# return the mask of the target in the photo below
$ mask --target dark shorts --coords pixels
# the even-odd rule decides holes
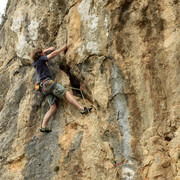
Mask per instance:
[[[57,98],[62,98],[66,92],[66,90],[63,86],[56,82],[53,82],[52,84],[46,87],[44,92],[42,93],[45,95],[46,95],[48,102],[50,106],[55,103],[56,100],[57,102]],[[45,85],[50,83],[52,80],[47,80],[45,84]]]

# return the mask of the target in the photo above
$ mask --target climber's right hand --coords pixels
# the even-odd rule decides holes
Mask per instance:
[[[49,47],[50,51],[55,51],[57,49],[54,47],[50,47],[50,49]]]
[[[67,49],[67,45],[65,44],[59,49],[58,49],[47,55],[48,60],[53,57],[59,54],[65,50]]]

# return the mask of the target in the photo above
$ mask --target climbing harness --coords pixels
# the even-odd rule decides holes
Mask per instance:
[[[37,82],[35,86],[35,90],[37,91],[41,91],[44,92],[46,88],[50,86],[54,81],[52,79],[49,83],[45,83],[48,82],[46,81],[51,79],[47,78],[41,82]],[[53,91],[53,89],[50,90]]]
[[[54,10],[54,8],[53,10],[54,0],[52,0],[52,1],[49,6],[51,12]]]
[[[47,78],[45,79],[44,80],[40,82],[41,91],[44,92],[45,92],[46,88],[50,86],[50,85],[55,81],[48,78]],[[51,80],[48,84],[47,81],[49,80]],[[53,88],[51,88],[51,93],[53,90]]]
[[[54,85],[56,85],[56,82],[54,82],[55,81],[50,79],[51,78],[47,78],[41,81],[36,83],[35,86],[35,90],[38,91],[45,92],[46,88],[48,87],[53,83],[54,83],[54,84],[51,88],[50,90],[51,94],[53,91]],[[50,80],[50,82],[47,83],[47,81],[49,81]]]

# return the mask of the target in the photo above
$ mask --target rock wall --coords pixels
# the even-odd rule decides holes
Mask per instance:
[[[59,0],[50,1],[46,0],[11,0],[7,13],[8,18],[0,32],[0,98],[0,179],[7,180],[15,179],[34,180],[77,180],[81,179],[102,180],[115,180],[119,179],[126,180],[180,180],[180,100],[180,65],[179,61],[180,55],[180,32],[179,28],[180,20],[180,0],[163,0],[159,1],[151,0],[71,0],[67,1]],[[61,47],[66,42],[69,46],[66,56],[64,53],[50,60],[48,64],[55,80],[63,85],[74,94],[75,98],[82,104],[94,107],[92,112],[84,117],[77,110],[64,99],[58,101],[58,110],[48,125],[54,130],[49,134],[41,134],[39,130],[42,118],[48,109],[48,105],[43,95],[34,91],[34,86],[37,79],[30,55],[31,50],[38,46],[45,48],[52,46]],[[80,92],[70,87],[79,88],[83,85],[84,100]]]

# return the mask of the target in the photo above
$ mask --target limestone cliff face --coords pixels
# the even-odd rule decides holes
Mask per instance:
[[[50,0],[11,0],[8,10],[8,18],[0,32],[0,147],[0,180],[40,180],[87,180],[116,180],[120,179],[129,180],[180,180],[180,80],[180,31],[179,27],[180,21],[180,0],[162,0],[158,1],[150,0],[67,0],[54,0],[52,4]],[[34,87],[37,77],[30,58],[30,53],[33,48],[39,46],[46,48],[52,46],[61,47],[66,41],[69,47],[67,54],[63,53],[49,61],[49,66],[55,80],[63,85],[72,92],[81,104],[93,107],[92,113],[86,116],[81,115],[77,110],[64,99],[58,101],[58,111],[48,124],[54,130],[49,134],[41,134],[39,130],[42,119],[49,106],[42,94],[35,92]],[[73,90],[69,87],[80,88],[84,82],[83,91],[84,101],[79,90]]]

